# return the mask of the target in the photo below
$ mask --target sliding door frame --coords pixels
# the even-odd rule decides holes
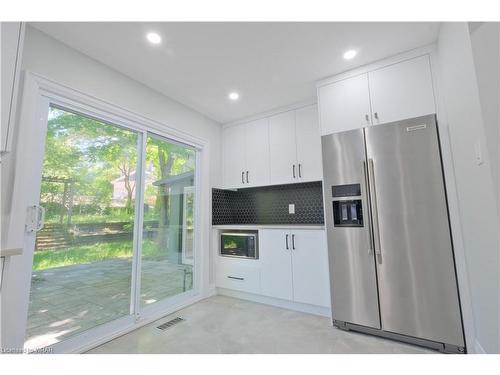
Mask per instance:
[[[143,184],[136,184],[136,190],[130,315],[118,319],[95,327],[50,346],[51,351],[57,353],[82,352],[121,335],[206,297],[208,288],[208,251],[202,251],[201,245],[210,241],[202,241],[208,234],[203,228],[204,223],[208,225],[208,205],[202,205],[208,194],[208,142],[107,102],[57,83],[31,72],[27,71],[23,73],[24,81],[21,111],[18,127],[17,146],[14,150],[15,154],[15,174],[12,198],[11,214],[8,219],[8,244],[17,244],[24,252],[15,259],[10,270],[17,269],[6,276],[2,288],[2,320],[1,347],[6,348],[23,348],[26,331],[34,247],[35,233],[27,236],[24,229],[27,216],[27,207],[31,205],[39,206],[40,182],[43,160],[36,158],[45,144],[49,106],[53,105],[107,123],[137,132],[138,136],[138,165],[141,178],[141,182],[145,181],[145,159],[146,143],[148,134],[159,136],[167,141],[181,144],[193,148],[196,152],[194,185],[195,189],[195,204],[194,215],[195,227],[194,250],[193,289],[155,303],[145,308],[140,306],[140,283],[144,189]]]

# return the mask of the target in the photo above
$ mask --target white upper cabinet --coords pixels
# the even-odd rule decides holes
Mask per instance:
[[[295,111],[296,139],[297,151],[298,176],[300,181],[318,181],[322,179],[322,164],[321,139],[319,127],[317,106],[313,105],[299,109]]]
[[[19,83],[24,32],[25,27],[23,23],[19,22],[1,22],[0,30],[1,40],[1,81],[1,132],[0,130],[1,137],[0,152],[9,151],[11,150],[13,124],[15,119],[16,109],[17,95]]]
[[[295,122],[295,111],[289,111],[270,117],[269,121],[270,161],[271,179],[271,184],[282,184],[286,183],[297,182],[298,173],[296,145]]]
[[[223,134],[223,171],[224,185],[227,187],[235,188],[244,186],[246,169],[245,154],[245,145],[246,141],[245,136],[245,125],[239,125],[237,126],[232,126],[224,129]]]
[[[269,132],[268,119],[261,119],[245,124],[245,155],[246,166],[244,178],[244,187],[259,186],[269,184],[270,175],[269,174]]]
[[[402,61],[397,62],[393,59],[384,65],[384,62],[378,62],[376,67],[363,68],[364,73],[347,78],[326,82],[318,87],[318,97],[321,131],[322,135],[329,134],[416,117],[431,114],[436,112],[429,54],[420,56],[408,58]]]
[[[370,72],[369,77],[370,94],[373,114],[373,124],[375,125],[436,113],[429,57],[426,55],[420,57],[412,59]]]
[[[253,121],[240,125],[226,127],[223,131],[223,171],[225,188],[235,188],[315,181],[320,181],[322,177],[321,152],[321,143],[317,111],[317,105],[310,105],[299,109],[283,112],[273,116]]]
[[[237,188],[266,185],[269,184],[269,128],[267,119],[261,119],[247,123],[228,127],[223,130],[223,169],[224,187],[229,188]]]
[[[360,128],[371,124],[371,115],[368,79],[368,74],[363,74],[323,86],[318,88],[318,97],[320,116],[321,135],[330,134]]]

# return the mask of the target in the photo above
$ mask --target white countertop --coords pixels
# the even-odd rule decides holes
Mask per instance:
[[[297,224],[275,225],[248,224],[243,225],[213,225],[212,228],[215,229],[239,229],[243,230],[268,229],[307,229],[324,230],[324,225],[316,224]]]
[[[18,255],[22,254],[22,248],[12,248],[10,249],[0,249],[0,257],[4,257]]]

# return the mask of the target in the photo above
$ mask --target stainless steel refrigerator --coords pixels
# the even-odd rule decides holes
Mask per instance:
[[[333,324],[339,328],[364,332],[430,347],[446,352],[465,353],[465,346],[446,196],[436,120],[434,115],[323,136],[322,142],[324,181],[325,222],[328,240]]]

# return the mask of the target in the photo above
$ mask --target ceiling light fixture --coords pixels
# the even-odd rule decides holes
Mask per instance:
[[[162,40],[160,35],[154,32],[149,32],[146,36],[147,40],[152,44],[154,44],[156,45],[161,43],[161,39]]]
[[[235,92],[230,92],[232,93],[229,93],[228,97],[231,101],[235,101],[239,99],[239,93]]]
[[[357,51],[352,49],[347,51],[343,54],[344,59],[349,60],[353,58],[357,55]]]

